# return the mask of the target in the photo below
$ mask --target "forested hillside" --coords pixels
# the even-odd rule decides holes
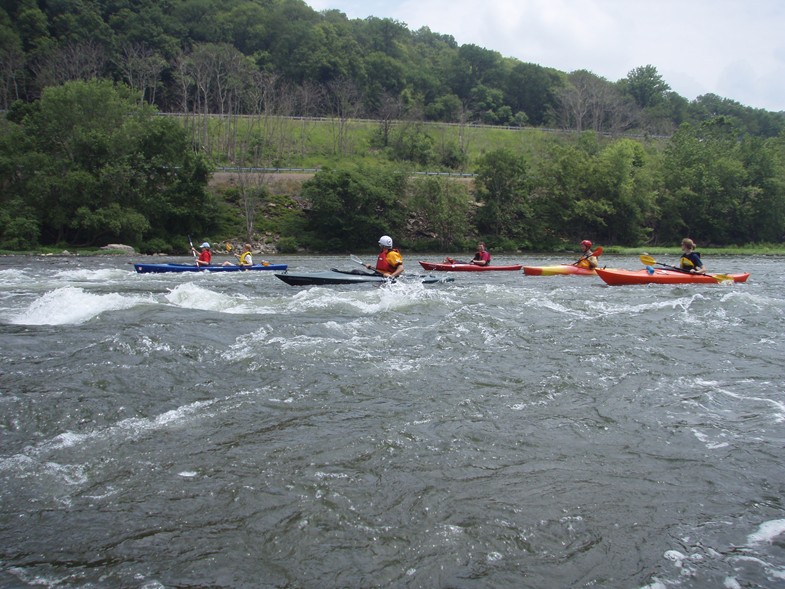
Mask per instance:
[[[45,87],[97,77],[126,83],[162,112],[194,112],[220,114],[252,114],[265,110],[287,115],[400,118],[510,125],[534,125],[614,133],[633,130],[656,134],[670,134],[681,122],[700,122],[716,115],[733,115],[747,133],[766,137],[777,136],[785,125],[783,115],[745,107],[731,100],[708,94],[691,103],[671,90],[654,67],[642,64],[621,81],[606,80],[586,71],[560,72],[542,64],[526,63],[474,45],[458,45],[452,37],[424,28],[411,32],[405,24],[388,19],[350,20],[338,10],[318,13],[299,0],[1,0],[0,17],[0,109],[7,109],[15,99],[36,100]]]
[[[179,250],[189,234],[211,239],[274,240],[282,250],[338,251],[374,243],[378,233],[391,233],[407,248],[445,248],[465,245],[480,237],[497,250],[558,247],[586,237],[605,244],[673,243],[687,234],[706,245],[782,242],[785,235],[785,114],[753,109],[713,94],[689,101],[672,91],[653,66],[643,65],[615,82],[585,71],[561,72],[540,64],[526,63],[474,45],[458,45],[452,37],[385,19],[350,20],[338,11],[315,12],[300,0],[0,0],[0,107],[7,114],[0,124],[0,248],[20,249],[53,244],[97,245],[120,240],[147,252]],[[223,194],[205,189],[212,166],[317,167],[322,170],[290,194],[271,193],[263,178],[251,174]],[[476,173],[472,186],[444,178],[413,175],[421,170]]]

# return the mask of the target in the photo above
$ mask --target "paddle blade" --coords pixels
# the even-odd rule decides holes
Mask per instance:
[[[651,266],[657,264],[656,260],[652,257],[647,255],[641,255],[639,259],[640,259],[641,263],[645,265],[646,266]]]
[[[351,261],[359,265],[365,266],[365,264],[361,259],[356,256],[352,255],[349,256]]]
[[[603,254],[603,248],[600,246],[596,248],[592,254],[593,256],[597,257]]]

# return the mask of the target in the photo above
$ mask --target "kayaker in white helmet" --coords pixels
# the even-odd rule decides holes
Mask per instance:
[[[369,264],[364,265],[369,269],[375,269],[377,273],[389,278],[394,278],[403,273],[404,269],[402,257],[398,249],[393,247],[393,241],[390,236],[384,235],[379,239],[378,244],[381,250],[377,258],[376,267],[374,268]]]

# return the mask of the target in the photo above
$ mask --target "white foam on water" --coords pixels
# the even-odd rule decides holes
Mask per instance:
[[[644,303],[635,305],[627,304],[618,304],[614,302],[598,301],[592,304],[592,308],[599,311],[601,315],[606,315],[610,316],[622,314],[625,315],[637,315],[659,310],[687,311],[695,300],[702,297],[697,294],[691,296],[678,298],[670,300],[653,299]]]
[[[94,318],[105,312],[128,309],[138,305],[150,302],[149,298],[145,297],[121,295],[117,293],[101,294],[92,293],[77,287],[64,287],[46,293],[31,303],[26,309],[10,318],[9,322],[13,324],[28,325],[56,325],[81,324]]]
[[[372,285],[363,285],[364,287],[355,287],[350,290],[325,287],[314,287],[297,292],[289,301],[286,311],[294,313],[306,311],[329,309],[333,310],[340,309],[369,315],[406,309],[427,302],[444,300],[446,295],[444,290],[431,288],[418,282]]]
[[[21,269],[16,268],[10,269],[0,270],[0,287],[8,288],[18,286],[28,285],[34,277],[25,269]]]
[[[170,303],[176,306],[189,309],[224,312],[228,312],[236,307],[237,302],[233,297],[200,286],[192,282],[188,282],[177,286],[168,293],[165,297]]]
[[[785,419],[785,403],[780,401],[768,398],[755,396],[751,396],[739,394],[724,388],[720,388],[717,383],[713,383],[704,381],[697,384],[710,387],[718,393],[722,394],[737,400],[758,402],[771,406],[774,411],[769,415],[773,419],[775,423],[782,423]]]
[[[126,280],[130,271],[119,269],[107,268],[105,269],[92,270],[88,269],[71,269],[58,271],[54,274],[54,278],[68,281],[79,282],[96,282],[104,284],[116,280]]]
[[[758,527],[757,531],[751,534],[747,538],[747,544],[750,546],[754,546],[766,543],[772,543],[775,538],[785,532],[785,519],[778,519],[765,522]]]

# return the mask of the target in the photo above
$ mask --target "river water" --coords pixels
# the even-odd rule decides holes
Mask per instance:
[[[454,283],[289,287],[269,272],[136,275],[127,258],[85,257],[0,257],[0,587],[103,588],[530,588],[605,587],[661,589],[672,587],[785,587],[785,391],[783,387],[785,280],[778,257],[708,257],[712,271],[753,273],[746,284],[607,287],[597,277],[525,277],[519,272],[456,274]],[[346,257],[281,257],[293,272],[353,266]],[[564,260],[549,256],[497,257],[496,263],[554,264]],[[609,267],[641,268],[637,257],[602,257]],[[417,274],[416,257],[408,255],[407,272]]]

